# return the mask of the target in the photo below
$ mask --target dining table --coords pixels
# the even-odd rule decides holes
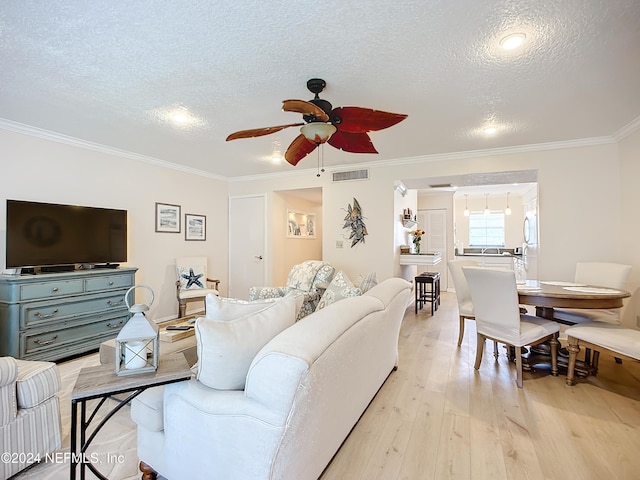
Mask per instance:
[[[630,297],[630,292],[624,290],[604,287],[575,282],[526,280],[528,281],[517,285],[519,304],[535,307],[536,316],[552,320],[565,325],[571,325],[575,323],[555,317],[555,308],[582,309],[609,309],[622,307],[624,298]],[[550,363],[550,351],[548,345],[543,344],[539,347],[531,347],[529,353],[523,356],[523,369],[531,368],[535,365]],[[595,373],[587,353],[584,362],[577,362],[575,371],[578,376],[585,376]],[[568,368],[568,352],[562,349],[558,353],[558,367]]]
[[[609,288],[575,282],[526,280],[526,282],[517,285],[519,304],[535,306],[536,310],[536,315],[545,318],[566,324],[574,324],[554,317],[554,308],[599,309],[622,308],[624,298],[630,297],[630,292],[618,289]]]

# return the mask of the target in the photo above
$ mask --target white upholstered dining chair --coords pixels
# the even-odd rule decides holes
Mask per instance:
[[[461,346],[464,335],[466,319],[475,320],[473,304],[467,282],[462,269],[464,267],[471,266],[476,267],[481,265],[478,261],[466,259],[453,260],[448,262],[448,266],[454,285],[456,297],[458,305],[459,315],[459,333],[457,346]],[[494,342],[494,357],[498,358],[498,349],[497,342]]]
[[[474,308],[476,322],[477,340],[476,358],[474,367],[477,371],[481,364],[486,338],[515,347],[517,378],[516,382],[518,387],[522,389],[522,347],[529,345],[535,345],[549,340],[551,352],[552,365],[551,370],[553,375],[557,375],[557,357],[559,325],[555,322],[538,317],[520,313],[515,273],[509,270],[472,267],[463,267],[463,271],[469,287]]]
[[[576,264],[575,277],[575,283],[621,290],[625,290],[627,282],[632,266],[623,264],[600,262],[580,262]],[[568,309],[556,308],[554,311],[554,317],[558,319],[573,323],[581,323],[589,321],[596,321],[608,323],[616,325],[620,324],[622,308],[610,309]]]

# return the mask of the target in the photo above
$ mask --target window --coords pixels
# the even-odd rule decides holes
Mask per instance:
[[[491,213],[487,215],[482,212],[472,212],[469,217],[469,232],[470,246],[481,246],[504,247],[505,243],[504,213]]]

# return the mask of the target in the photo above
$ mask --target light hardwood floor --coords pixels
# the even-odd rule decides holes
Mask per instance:
[[[479,372],[473,369],[476,339],[474,321],[467,321],[464,342],[460,348],[456,347],[458,322],[455,294],[443,293],[441,307],[432,318],[427,309],[414,316],[412,305],[406,312],[399,340],[399,369],[392,373],[322,476],[322,480],[351,480],[510,479],[588,480],[593,479],[640,479],[640,363],[627,361],[618,366],[609,355],[601,354],[599,376],[582,380],[574,387],[566,387],[564,375],[553,377],[544,370],[524,374],[524,389],[517,389],[515,382],[515,366],[508,364],[503,348],[496,363],[489,344]],[[138,477],[134,425],[126,408],[107,423],[108,429],[96,443],[98,453],[123,452],[124,464],[105,464],[101,470],[113,480],[132,480]],[[97,354],[60,365],[64,386],[61,402],[66,452],[68,448],[70,393],[80,367],[98,363]],[[20,475],[16,479],[60,480],[68,478],[68,464],[40,464]]]
[[[640,362],[626,362],[618,366],[610,356],[601,355],[600,373],[572,387],[565,386],[565,375],[554,377],[544,370],[524,374],[524,389],[517,389],[515,381],[515,366],[508,363],[502,347],[497,363],[488,344],[479,372],[474,370],[476,337],[474,321],[467,321],[464,342],[460,348],[456,348],[458,323],[455,294],[444,294],[442,306],[432,318],[424,309],[416,316],[410,308],[406,313],[399,343],[399,369],[391,375],[322,476],[322,480],[355,479],[413,480],[420,479],[636,479],[640,478]]]

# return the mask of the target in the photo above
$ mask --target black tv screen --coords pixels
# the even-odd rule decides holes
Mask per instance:
[[[81,264],[93,264],[123,262],[127,260],[127,210],[121,210],[14,200],[7,200],[6,257],[7,268]]]

